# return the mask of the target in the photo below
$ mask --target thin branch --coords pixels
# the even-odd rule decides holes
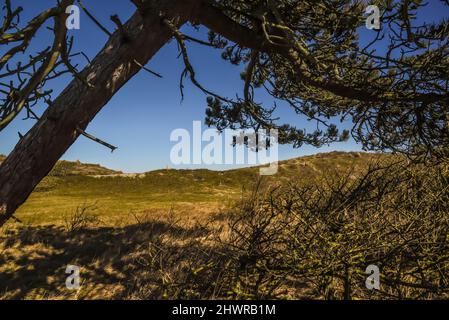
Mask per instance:
[[[87,138],[108,148],[113,152],[117,149],[119,148],[117,147],[116,147],[102,140],[91,135],[87,133],[83,130],[81,128],[77,127],[77,132]]]
[[[78,0],[79,5],[86,14],[100,29],[110,37],[111,35],[112,37],[112,33],[101,24],[87,9],[82,3],[80,0]]]
[[[150,73],[151,74],[157,76],[155,77],[163,78],[163,76],[158,73],[155,72],[146,67],[140,63],[135,59],[134,58],[134,63],[140,67],[142,69]]]

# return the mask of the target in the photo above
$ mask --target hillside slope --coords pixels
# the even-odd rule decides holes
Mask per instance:
[[[82,163],[78,161],[75,162],[62,160],[57,162],[57,163],[53,169],[48,176],[56,176],[63,177],[61,176],[83,175],[83,176],[90,175],[96,175],[100,176],[105,175],[121,174],[122,172],[113,170],[103,167],[98,164]],[[0,164],[6,159],[5,155],[0,154]]]
[[[100,176],[105,175],[121,174],[123,172],[113,170],[103,167],[98,164],[85,164],[78,161],[77,162],[65,161],[63,160],[58,162],[49,175],[52,176],[65,176],[82,175],[80,176],[96,175]]]
[[[24,221],[43,223],[59,221],[65,215],[75,211],[78,206],[96,204],[98,214],[109,220],[136,213],[152,213],[174,209],[192,216],[201,212],[209,213],[239,198],[243,192],[250,190],[260,177],[258,167],[245,168],[225,171],[197,170],[180,170],[170,169],[153,171],[138,175],[127,175],[95,165],[87,165],[77,162],[60,161],[48,177],[43,180],[17,214]],[[355,174],[371,164],[384,159],[386,155],[352,152],[331,152],[287,160],[279,162],[279,170],[276,175],[262,177],[265,184],[276,184],[291,181],[298,183],[313,183],[318,179],[341,174]]]

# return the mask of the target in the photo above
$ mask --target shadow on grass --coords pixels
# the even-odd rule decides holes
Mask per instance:
[[[86,228],[68,233],[63,227],[51,225],[47,226],[23,227],[4,230],[0,234],[0,298],[9,299],[65,299],[69,298],[88,299],[159,299],[171,294],[170,298],[185,297],[187,291],[197,279],[191,279],[192,272],[207,263],[208,258],[214,249],[205,245],[210,232],[207,228],[198,226],[185,228],[163,221],[153,221],[117,228],[110,227]],[[78,265],[81,269],[82,288],[77,291],[68,290],[65,285],[67,275],[65,272],[67,265]],[[211,294],[203,287],[204,292],[191,293],[194,298],[201,298],[201,294]]]

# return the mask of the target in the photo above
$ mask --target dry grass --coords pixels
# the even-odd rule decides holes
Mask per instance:
[[[25,226],[14,223],[0,230],[0,299],[210,299],[217,298],[232,299],[236,298],[237,279],[232,271],[234,255],[226,244],[230,234],[227,212],[215,214],[210,213],[209,208],[201,208],[204,212],[191,215],[177,213],[173,210],[130,214],[121,220],[115,222],[116,226],[105,226],[104,222],[89,218],[89,207],[77,210],[72,218],[76,224],[58,225]],[[74,291],[65,288],[65,269],[67,265],[75,265],[81,267],[81,288]]]
[[[0,297],[4,299],[101,299],[124,298],[163,298],[163,286],[167,284],[164,273],[171,267],[160,264],[170,264],[170,260],[181,254],[184,260],[194,259],[194,250],[206,250],[191,244],[203,242],[207,234],[205,229],[191,223],[181,222],[172,215],[166,215],[165,219],[139,217],[139,222],[133,222],[131,217],[124,227],[109,227],[98,225],[97,220],[94,227],[87,221],[69,230],[64,226],[48,225],[25,227],[17,225],[1,231],[0,240]],[[78,291],[71,291],[65,288],[65,267],[70,264],[81,266],[82,288]],[[159,262],[160,254],[170,258]],[[176,262],[171,268],[180,267]],[[145,287],[145,295],[141,292]]]
[[[0,299],[235,299],[366,298],[371,296],[363,289],[363,268],[369,260],[381,261],[390,280],[402,277],[405,283],[411,281],[415,287],[388,285],[385,291],[371,297],[378,298],[448,297],[449,224],[447,218],[448,172],[435,174],[428,168],[412,171],[401,168],[378,175],[375,171],[366,177],[359,169],[343,172],[346,154],[335,161],[342,169],[315,178],[308,183],[291,180],[265,180],[266,188],[235,192],[234,199],[241,197],[241,201],[235,202],[226,197],[213,201],[201,201],[184,194],[178,195],[178,201],[150,207],[145,201],[136,210],[127,208],[128,197],[117,198],[113,202],[126,208],[121,214],[110,214],[112,206],[103,206],[104,202],[71,200],[78,206],[68,206],[65,215],[50,209],[41,222],[9,223],[0,230]],[[326,172],[329,158],[323,155],[280,165],[283,170],[293,170],[299,166],[315,172]],[[67,264],[81,267],[81,289],[73,291],[65,287]],[[42,191],[39,199],[54,200],[60,207],[65,202],[50,191]],[[206,177],[223,181],[227,177],[209,172],[193,173],[200,180]],[[227,188],[211,191],[204,180],[199,192],[229,192]],[[77,180],[82,186],[72,185],[74,194],[85,187],[86,179]],[[160,185],[161,189],[170,187],[172,176]],[[352,276],[342,283],[346,273],[350,268]],[[193,193],[191,187],[178,192]],[[144,190],[148,185],[143,185],[132,190]],[[137,182],[152,181],[151,176]],[[115,186],[119,191],[130,186]],[[165,175],[181,174],[166,171]],[[309,230],[317,229],[319,236]],[[359,159],[355,153],[350,159]],[[327,175],[333,179],[321,179]]]

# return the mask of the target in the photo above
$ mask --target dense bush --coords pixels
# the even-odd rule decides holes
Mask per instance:
[[[31,298],[35,297],[74,298],[170,299],[424,299],[449,298],[449,167],[445,165],[415,165],[389,157],[389,162],[369,167],[364,172],[349,169],[347,174],[338,173],[323,175],[322,180],[272,184],[274,180],[259,181],[250,193],[243,193],[242,199],[211,218],[184,221],[171,210],[167,216],[156,217],[154,212],[132,214],[133,224],[127,220],[118,226],[102,226],[103,222],[98,220],[93,206],[83,205],[65,217],[63,226],[46,225],[5,230],[0,236],[0,248],[9,263],[0,265],[0,283],[7,283],[9,288],[0,294],[0,298]],[[68,263],[83,266],[83,289],[76,293],[66,290],[64,266]],[[376,265],[380,271],[380,290],[368,290],[365,284],[368,276],[365,272],[369,265]]]
[[[258,184],[256,191],[230,210],[229,231],[224,241],[232,267],[228,270],[232,274],[231,291],[236,298],[312,297],[330,299],[376,298],[411,299],[449,298],[449,176],[445,165],[431,166],[413,165],[404,160],[395,163],[381,164],[371,167],[363,174],[357,177],[350,175],[334,175],[318,184],[310,185],[292,185],[263,188]],[[380,270],[380,290],[368,290],[365,285],[366,277],[365,271],[368,265],[377,265]]]

